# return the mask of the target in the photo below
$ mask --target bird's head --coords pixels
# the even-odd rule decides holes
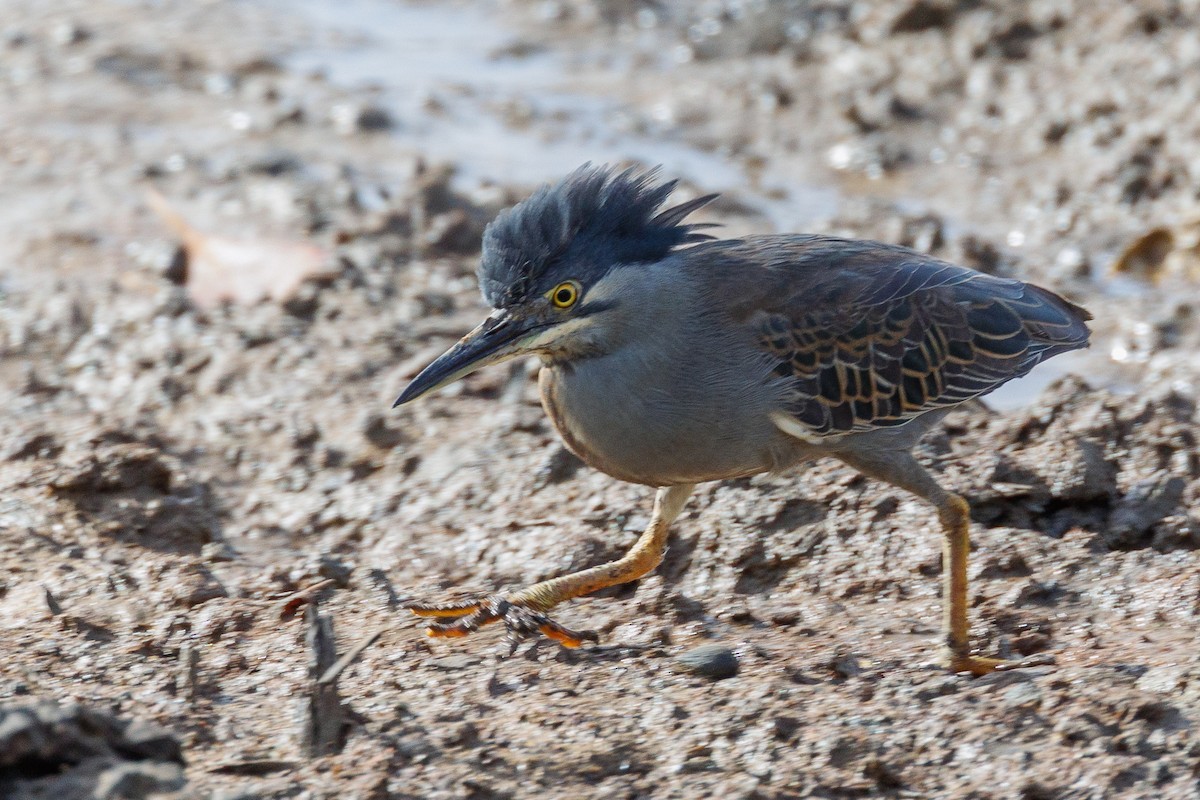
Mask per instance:
[[[717,197],[711,194],[661,211],[676,182],[659,182],[657,172],[584,165],[553,186],[544,186],[527,199],[497,216],[484,231],[482,255],[477,274],[484,298],[495,310],[477,327],[418,374],[395,402],[397,406],[458,380],[483,367],[523,355],[538,354],[553,360],[567,361],[593,354],[610,341],[628,292],[637,290],[626,278],[616,278],[617,268],[655,263],[678,246],[712,238],[696,230],[707,226],[681,224],[686,216]]]

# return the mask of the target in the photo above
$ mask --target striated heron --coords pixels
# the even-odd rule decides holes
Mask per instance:
[[[464,636],[486,623],[502,620],[513,634],[540,633],[570,647],[596,635],[568,630],[546,614],[563,601],[642,577],[661,563],[670,526],[697,483],[778,470],[826,455],[925,499],[935,508],[943,531],[943,660],[953,671],[989,672],[1003,662],[970,653],[967,614],[968,503],[940,486],[910,453],[915,443],[951,409],[1023,375],[1047,358],[1088,345],[1088,312],[1051,292],[1023,282],[983,274],[902,247],[819,235],[765,235],[718,241],[684,219],[714,199],[713,194],[663,209],[676,183],[658,181],[657,172],[585,166],[498,216],[485,230],[478,279],[492,315],[419,374],[395,402],[404,404],[490,364],[533,353],[541,357],[540,387],[543,406],[569,449],[590,465],[618,479],[658,487],[651,522],[629,553],[615,561],[471,603],[413,606],[415,614],[434,618],[428,633],[442,637]]]

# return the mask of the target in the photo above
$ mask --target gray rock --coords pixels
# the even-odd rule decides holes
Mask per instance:
[[[737,674],[740,666],[738,657],[733,650],[723,645],[714,643],[699,646],[676,656],[675,661],[687,671],[716,680],[731,678]]]
[[[1042,702],[1042,693],[1038,686],[1031,682],[1021,682],[1010,687],[1002,694],[1002,702],[1009,707],[1028,708],[1034,708],[1040,706]]]
[[[1106,458],[1103,447],[1096,441],[1079,437],[1062,441],[1052,441],[1032,446],[1000,459],[992,479],[992,483],[1025,487],[1025,491],[1017,492],[1010,489],[1005,493],[1009,496],[1027,496],[1041,501],[1052,500],[1070,503],[1084,503],[1110,498],[1116,491],[1116,465]]]
[[[76,704],[59,705],[53,702],[44,701],[18,705],[0,706],[0,770],[15,777],[28,773],[44,774],[48,766],[66,769],[96,758],[117,762],[128,759],[150,759],[182,765],[183,759],[179,742],[170,732],[141,720],[127,721],[110,713]]]
[[[1138,482],[1121,498],[1111,516],[1108,529],[1101,533],[1101,539],[1108,548],[1115,550],[1127,550],[1148,546],[1153,538],[1146,534],[1153,526],[1178,508],[1182,500],[1187,484],[1182,477],[1162,473]]]
[[[122,733],[122,738],[115,743],[118,752],[131,758],[184,763],[179,741],[168,731],[152,723],[139,719],[134,719],[127,724]]]
[[[209,542],[203,545],[201,549],[201,559],[208,563],[230,562],[238,559],[238,552],[227,542],[218,540]]]
[[[134,762],[117,764],[99,775],[92,797],[96,800],[138,800],[158,793],[175,791],[182,788],[185,783],[183,769],[179,764],[170,762]]]
[[[120,724],[112,716],[76,705],[59,706],[52,703],[38,703],[30,705],[0,707],[0,767],[20,774],[24,766],[41,762],[73,764],[94,756],[111,754],[110,743],[121,740]]]
[[[923,702],[929,702],[936,699],[957,693],[962,685],[960,680],[954,676],[944,676],[931,681],[916,692],[917,698]]]

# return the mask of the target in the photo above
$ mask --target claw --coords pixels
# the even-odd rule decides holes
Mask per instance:
[[[593,631],[575,632],[551,622],[547,622],[541,625],[538,629],[541,634],[568,648],[579,648],[585,641],[598,642],[600,637]]]
[[[431,627],[426,629],[426,635],[431,638],[462,638],[468,636],[469,632],[465,630],[452,628],[448,629],[442,629]]]
[[[1047,654],[1037,655],[1014,661],[970,655],[958,655],[946,654],[944,661],[951,671],[957,673],[969,673],[977,677],[994,672],[1005,671],[1040,666],[1054,665],[1055,661],[1053,657]]]
[[[1036,654],[1014,661],[1004,662],[996,667],[996,671],[1009,671],[1017,669],[1056,665],[1056,660],[1052,654]]]
[[[415,605],[408,607],[415,615],[426,618],[444,619],[448,621],[431,623],[426,630],[427,635],[434,638],[463,638],[486,624],[503,621],[511,637],[519,638],[539,633],[567,648],[576,648],[587,642],[599,642],[599,636],[593,631],[574,631],[555,622],[543,613],[502,597],[495,597],[468,603],[436,605]]]

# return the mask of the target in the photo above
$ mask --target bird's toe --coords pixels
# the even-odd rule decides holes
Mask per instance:
[[[568,648],[576,648],[589,641],[594,643],[599,641],[599,635],[593,631],[575,631],[556,622],[544,613],[515,603],[510,603],[502,616],[510,636],[520,638],[540,634]]]
[[[951,672],[958,673],[969,673],[974,676],[982,676],[998,671],[1006,671],[1028,667],[1054,665],[1055,661],[1050,655],[1040,655],[1018,660],[1008,660],[965,654],[946,653],[942,659]]]
[[[576,631],[559,624],[541,611],[503,597],[490,597],[471,602],[428,605],[420,604],[409,606],[416,616],[446,620],[430,623],[426,631],[428,636],[435,638],[459,638],[464,637],[493,622],[503,622],[510,638],[519,639],[537,635],[542,635],[568,648],[576,648],[587,642],[596,642],[600,639],[594,631]]]
[[[416,616],[431,618],[454,618],[466,616],[479,610],[482,602],[474,601],[463,603],[431,604],[432,605],[414,604],[407,607]]]

